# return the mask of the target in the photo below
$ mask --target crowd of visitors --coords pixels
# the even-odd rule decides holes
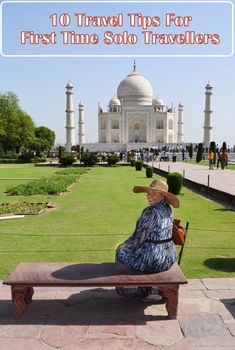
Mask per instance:
[[[152,148],[146,148],[134,149],[129,151],[113,152],[115,154],[120,158],[120,161],[128,162],[132,159],[137,160],[141,160],[144,162],[153,162],[170,161],[174,162],[179,161],[191,160],[195,159],[198,149],[198,145],[193,146],[193,156],[194,157],[190,158],[189,145],[165,145],[161,146],[156,146]],[[224,152],[222,148],[220,149],[217,144],[215,153],[205,146],[203,150],[202,160],[208,159],[209,163],[209,169],[217,168],[225,169],[228,163],[228,154],[235,152],[235,148],[229,148]],[[99,158],[100,162],[105,162],[107,158],[108,153],[104,152],[101,152]]]

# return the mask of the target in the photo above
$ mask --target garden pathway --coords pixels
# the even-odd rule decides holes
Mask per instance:
[[[207,166],[205,166],[194,164],[179,162],[174,163],[170,161],[169,162],[165,162],[154,162],[153,166],[159,169],[169,172],[178,172],[182,174],[185,178],[204,185],[208,186],[208,174],[209,176],[209,183],[211,188],[214,188],[223,192],[231,194],[235,196],[235,171],[226,169],[222,170],[221,168],[217,169],[209,170]],[[152,162],[148,164],[152,166]]]

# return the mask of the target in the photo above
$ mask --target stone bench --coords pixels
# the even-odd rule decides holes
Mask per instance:
[[[27,305],[31,302],[34,291],[33,287],[121,287],[119,286],[128,287],[147,286],[158,287],[165,303],[169,319],[174,319],[177,317],[178,301],[178,290],[180,284],[186,284],[187,282],[177,262],[168,271],[157,273],[151,273],[147,274],[136,271],[128,267],[121,263],[20,263],[13,271],[2,283],[11,286],[13,310],[16,318],[22,317]]]

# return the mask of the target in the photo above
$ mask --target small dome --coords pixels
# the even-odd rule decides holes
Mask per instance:
[[[137,72],[135,68],[134,68],[133,72],[126,77],[119,85],[117,91],[117,95],[120,100],[123,99],[123,102],[127,104],[149,105],[152,104],[153,92],[152,86],[151,86],[150,82],[139,73]]]
[[[114,97],[110,100],[109,105],[112,106],[121,106],[121,102],[120,101],[117,97]]]
[[[183,107],[183,105],[182,101],[181,101],[178,106],[179,107]]]
[[[84,106],[83,102],[80,102],[79,105],[79,107],[84,107]]]
[[[165,105],[164,106],[164,101],[161,99],[157,97],[158,98],[153,99],[153,104],[157,106],[161,106],[164,107]]]

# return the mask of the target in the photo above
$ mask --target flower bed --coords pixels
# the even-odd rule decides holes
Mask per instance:
[[[66,169],[56,173],[51,176],[47,177],[43,177],[37,180],[33,180],[27,183],[20,184],[16,186],[7,189],[5,194],[12,195],[58,195],[62,193],[67,191],[69,186],[77,181],[80,175],[87,171],[84,169]]]
[[[55,207],[52,203],[45,202],[47,203],[27,202],[23,202],[17,201],[15,202],[10,202],[12,203],[5,202],[1,203],[0,206],[0,216],[4,215],[36,215],[40,214],[46,210],[46,209],[50,209]]]

